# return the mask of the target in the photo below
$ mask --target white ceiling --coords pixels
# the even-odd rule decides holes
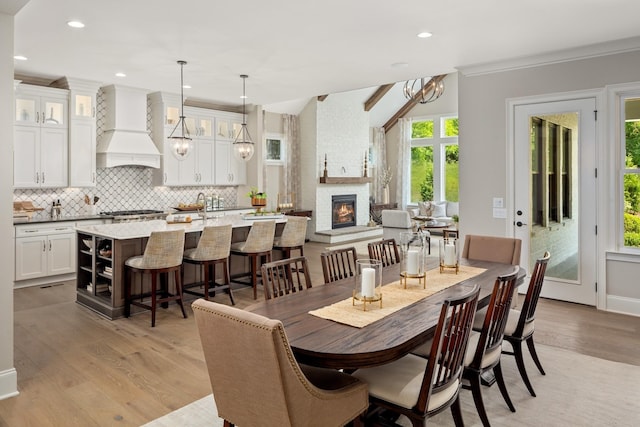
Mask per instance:
[[[505,0],[450,0],[446,1],[402,0],[397,2],[374,0],[271,0],[184,0],[180,2],[164,0],[31,0],[15,16],[15,53],[29,57],[27,61],[15,61],[15,72],[53,80],[66,76],[149,89],[179,93],[180,71],[176,60],[186,60],[185,82],[193,87],[185,91],[185,97],[204,99],[216,104],[241,105],[242,74],[247,74],[247,103],[270,106],[269,111],[293,112],[313,96],[363,88],[420,77],[449,73],[461,68],[561,51],[556,61],[576,48],[597,44],[606,49],[617,49],[611,41],[624,40],[624,49],[640,49],[640,2],[636,0],[539,0],[532,2]],[[82,20],[87,26],[83,29],[70,29],[65,23],[72,19]],[[416,34],[422,31],[433,32],[432,38],[418,39]],[[0,10],[11,5],[15,0],[0,0]],[[126,72],[126,78],[115,78],[116,72]],[[582,56],[591,54],[591,48],[580,50]],[[406,63],[404,67],[393,67],[397,63]]]

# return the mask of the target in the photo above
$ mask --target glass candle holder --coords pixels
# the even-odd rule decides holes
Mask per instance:
[[[420,232],[404,232],[400,234],[400,243],[402,255],[400,274],[401,278],[400,281],[406,290],[408,279],[418,279],[417,283],[423,285],[423,289],[426,288],[426,264],[428,244],[424,233]]]
[[[357,301],[362,302],[363,310],[367,311],[367,305],[378,301],[382,309],[382,265],[381,261],[373,259],[357,259],[354,278],[354,286],[352,303],[355,307]]]
[[[439,243],[439,250],[440,272],[444,272],[444,270],[449,268],[454,269],[457,275],[459,269],[459,260],[460,256],[459,249],[459,244],[458,239],[452,238],[443,238]]]

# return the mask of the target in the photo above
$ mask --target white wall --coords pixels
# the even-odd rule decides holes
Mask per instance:
[[[0,258],[0,271],[4,272],[0,277],[0,400],[17,394],[17,373],[14,367],[13,308],[13,286],[12,273],[14,266],[14,250],[12,208],[13,156],[8,154],[13,151],[13,61],[14,21],[13,16],[0,13],[0,138],[4,143],[6,155],[0,156],[0,182],[2,186],[0,201],[0,243],[2,256]]]
[[[506,150],[507,144],[507,100],[521,97],[597,89],[602,89],[611,84],[640,81],[640,51],[619,54],[510,71],[490,73],[476,76],[466,76],[460,73],[458,82],[460,130],[460,208],[461,226],[465,233],[501,235],[509,235],[511,228],[505,219],[492,218],[491,202],[493,197],[504,197],[506,207],[511,196],[507,193],[508,183]],[[615,169],[609,162],[616,151],[615,142],[601,137],[599,151],[598,167],[599,173],[598,260],[605,259],[606,251],[615,251],[615,209],[616,199],[615,184],[617,177]],[[625,311],[640,315],[640,300],[628,301],[638,297],[636,279],[640,274],[640,263],[626,267],[624,275],[606,273],[615,265],[608,261],[605,268],[599,268],[598,283],[606,283],[607,277],[615,282],[607,283],[607,290],[617,292],[625,301]],[[606,105],[598,105],[600,127],[607,128]],[[609,294],[608,301],[617,297]]]

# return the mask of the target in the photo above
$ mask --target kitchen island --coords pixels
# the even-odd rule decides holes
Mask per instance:
[[[143,254],[148,238],[152,232],[180,229],[185,229],[185,248],[195,248],[201,232],[207,226],[231,224],[233,228],[232,242],[245,240],[253,222],[263,220],[254,218],[250,219],[242,215],[227,215],[219,218],[198,219],[188,223],[168,223],[164,220],[160,220],[81,226],[76,226],[77,242],[77,302],[111,319],[124,316],[124,263],[128,258]],[[191,283],[200,279],[198,270],[193,265],[185,265],[185,283]],[[286,215],[275,215],[276,225],[276,234],[280,233],[287,219]],[[234,259],[233,269],[247,268],[244,258]]]

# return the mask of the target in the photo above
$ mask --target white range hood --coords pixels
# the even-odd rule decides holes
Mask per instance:
[[[123,166],[139,166],[156,168],[160,167],[161,154],[150,137],[147,128],[147,91],[142,89],[128,87],[116,85],[102,87],[105,104],[105,122],[104,131],[98,140],[97,151],[97,167],[101,168]]]

